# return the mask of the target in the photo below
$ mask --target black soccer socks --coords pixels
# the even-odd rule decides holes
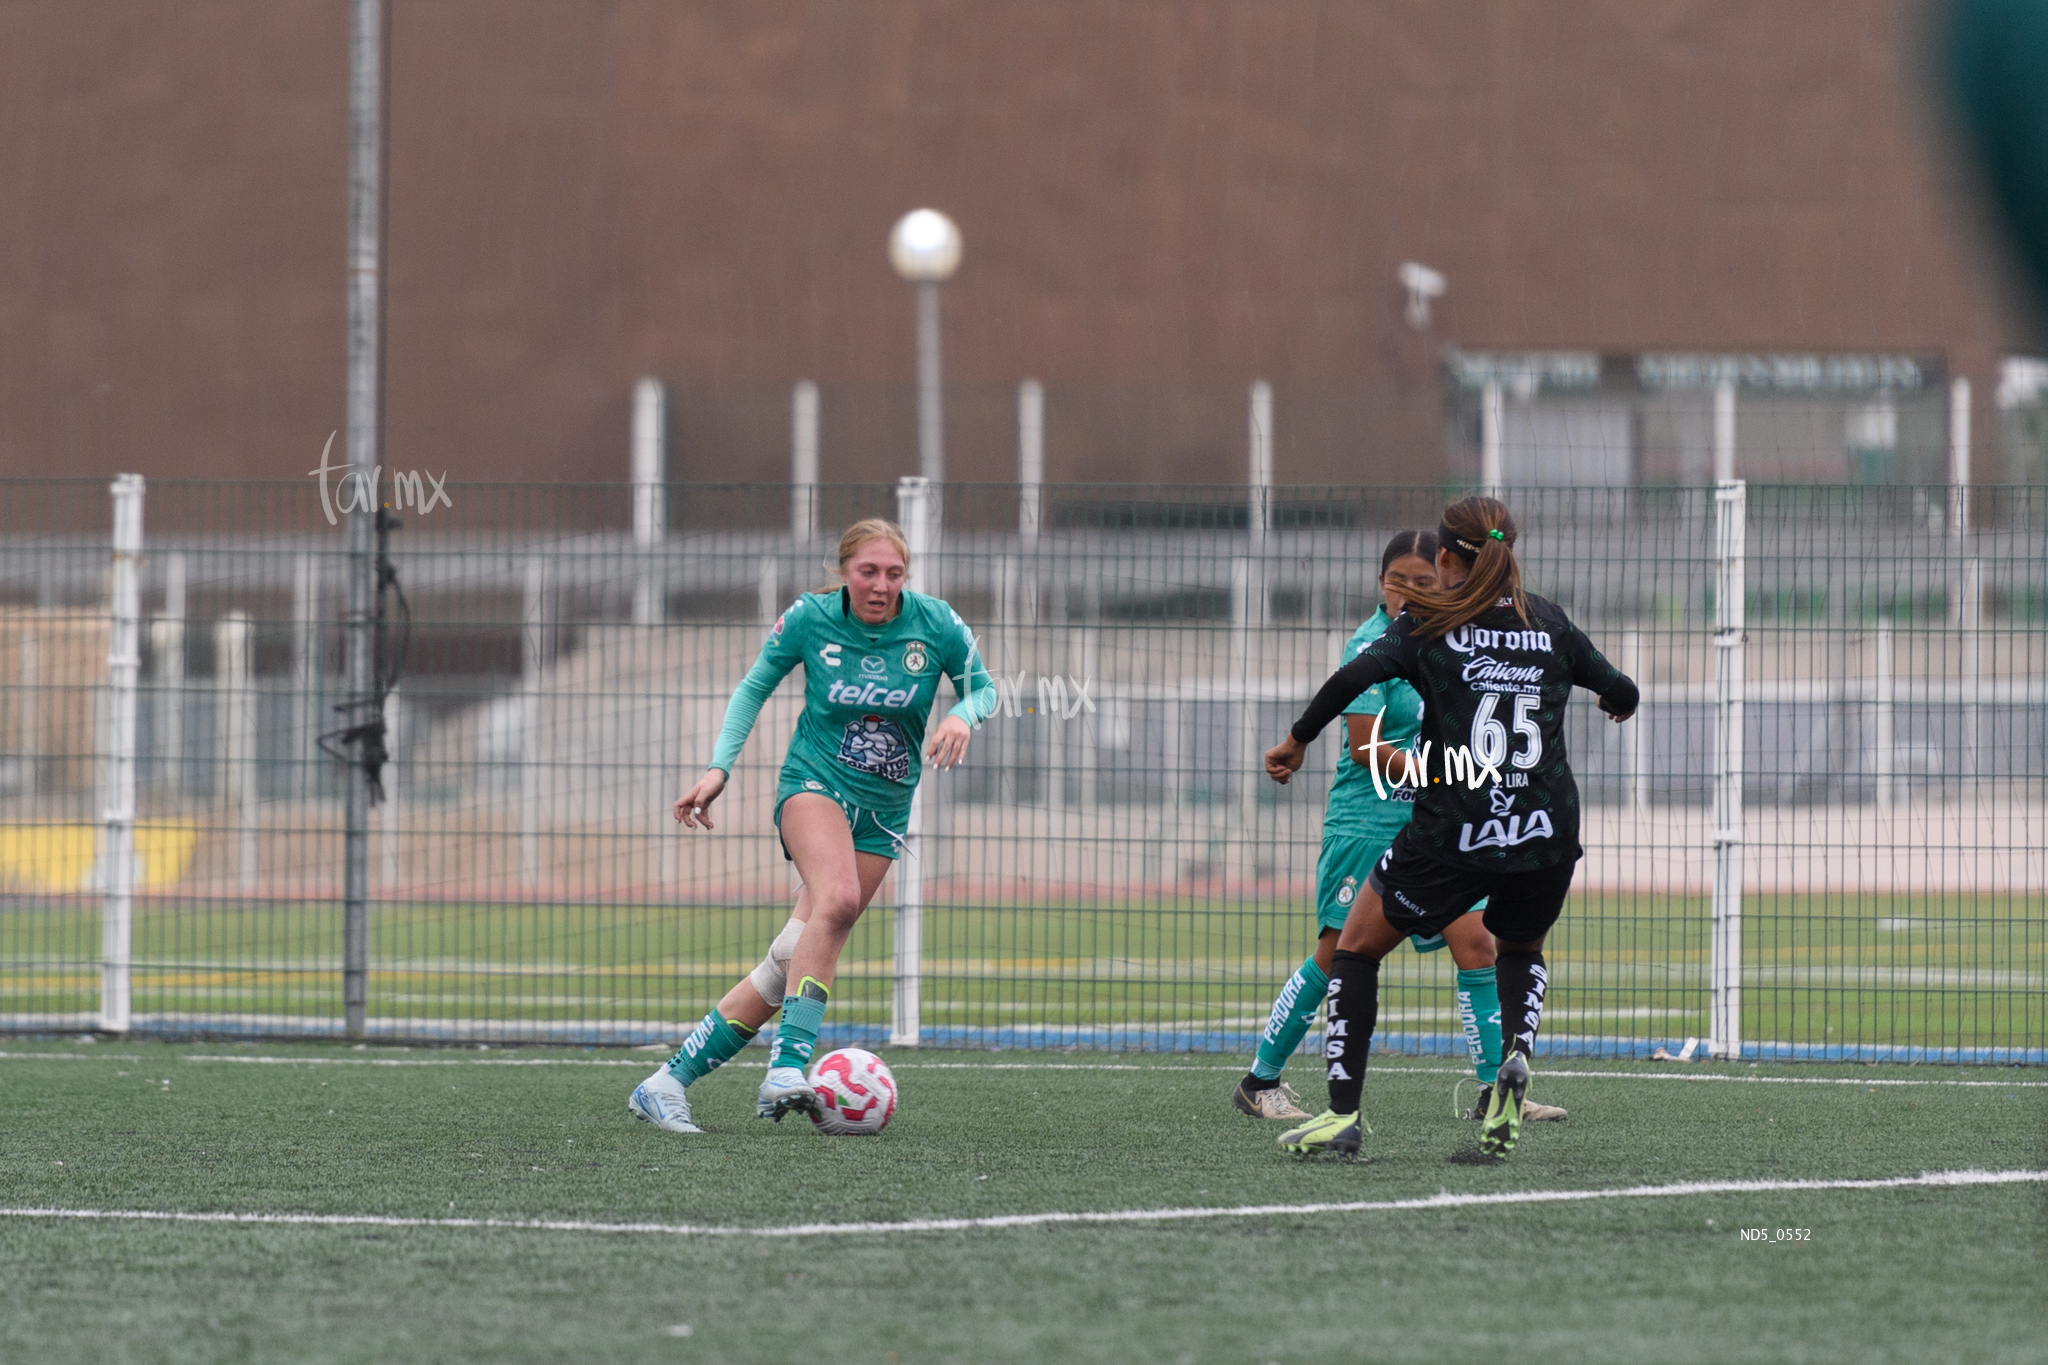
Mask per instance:
[[[1340,949],[1335,953],[1328,976],[1326,1038],[1327,1080],[1331,1111],[1342,1114],[1358,1113],[1372,1034],[1377,1022],[1379,961],[1365,955]]]
[[[1539,1028],[1547,984],[1547,971],[1541,951],[1502,950],[1497,955],[1495,969],[1501,1007],[1501,1024],[1504,1055],[1519,1052],[1526,1056],[1531,1055]]]

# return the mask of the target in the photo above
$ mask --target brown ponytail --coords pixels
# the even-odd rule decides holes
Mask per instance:
[[[1513,547],[1520,536],[1517,524],[1505,505],[1493,497],[1471,496],[1451,505],[1444,511],[1440,533],[1441,549],[1472,566],[1465,581],[1454,588],[1414,589],[1406,595],[1406,612],[1416,618],[1420,635],[1439,637],[1484,615],[1506,598],[1526,625],[1530,620]]]

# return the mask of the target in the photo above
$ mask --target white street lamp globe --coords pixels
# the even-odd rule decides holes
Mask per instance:
[[[906,215],[896,223],[890,235],[889,252],[892,265],[901,277],[912,282],[939,282],[951,276],[960,264],[963,244],[959,229],[946,214],[930,209],[918,209]]]

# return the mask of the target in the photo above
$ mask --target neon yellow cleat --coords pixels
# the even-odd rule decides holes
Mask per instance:
[[[1326,1111],[1308,1123],[1282,1134],[1277,1141],[1284,1150],[1302,1155],[1328,1154],[1342,1156],[1356,1156],[1359,1152],[1363,1136],[1371,1132],[1361,1113],[1345,1114]]]
[[[1512,1151],[1518,1141],[1524,1099],[1530,1083],[1530,1073],[1526,1062],[1520,1053],[1514,1053],[1502,1063],[1497,1074],[1490,1103],[1483,1121],[1479,1145],[1482,1152],[1488,1155],[1503,1156]]]

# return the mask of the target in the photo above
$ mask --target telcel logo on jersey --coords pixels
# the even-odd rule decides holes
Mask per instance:
[[[917,697],[919,687],[888,689],[885,682],[870,681],[866,682],[834,680],[828,689],[826,700],[834,704],[902,708],[912,703]]]

